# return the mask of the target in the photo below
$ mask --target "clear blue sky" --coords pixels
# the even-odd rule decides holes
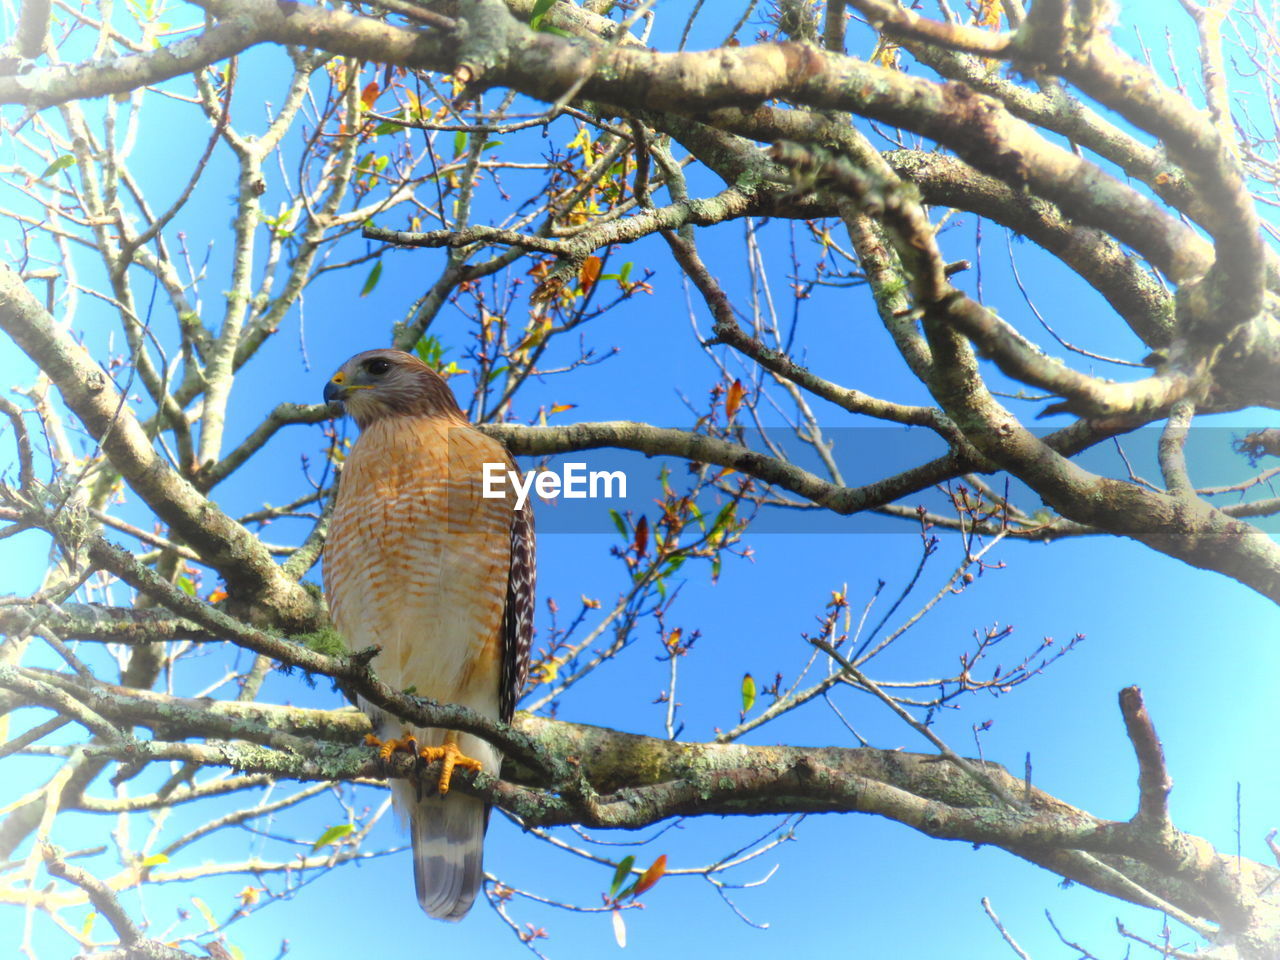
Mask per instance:
[[[1047,636],[1088,638],[1042,677],[1002,698],[971,698],[938,719],[934,729],[961,753],[974,754],[973,726],[991,721],[980,742],[984,756],[1019,772],[1029,752],[1038,786],[1100,817],[1129,818],[1137,807],[1136,769],[1115,701],[1122,686],[1140,685],[1163,741],[1175,786],[1171,801],[1176,824],[1234,851],[1239,784],[1242,853],[1265,860],[1280,772],[1257,757],[1258,734],[1274,716],[1274,678],[1279,667],[1275,607],[1231,580],[1195,570],[1128,541],[1090,539],[1050,545],[1004,544],[994,557],[1007,563],[932,612],[872,673],[886,680],[942,675],[975,631],[997,622],[1015,626],[1006,663]],[[805,819],[789,842],[728,876],[745,884],[778,869],[764,886],[732,893],[738,908],[765,931],[739,920],[703,879],[669,877],[644,897],[645,909],[628,911],[628,958],[725,957],[786,950],[797,955],[984,958],[1008,955],[978,904],[983,895],[1036,960],[1070,956],[1044,920],[1048,908],[1066,936],[1105,956],[1121,954],[1114,918],[1154,938],[1161,919],[1076,887],[1002,852],[934,841],[876,817],[824,815]],[[772,533],[749,537],[753,559],[729,562],[713,587],[693,565],[669,624],[703,636],[681,667],[683,739],[704,740],[737,721],[741,673],[793,675],[808,653],[800,635],[843,584],[857,608],[883,578],[889,598],[911,577],[919,552],[918,534],[906,523],[895,533]],[[272,957],[285,937],[293,957],[519,957],[525,951],[483,902],[458,926],[429,921],[416,909],[408,856],[403,853],[345,868],[227,930],[228,939],[253,959]],[[686,428],[692,420],[680,395],[700,402],[717,378],[691,337],[681,278],[660,244],[644,243],[615,255],[656,269],[653,297],[638,297],[586,330],[589,345],[622,352],[604,364],[531,385],[516,414],[531,417],[540,404],[577,404],[559,420],[631,419]],[[304,334],[296,309],[238,381],[227,439],[236,443],[277,401],[316,402],[326,376],[351,353],[387,342],[388,328],[441,266],[440,251],[393,252],[376,291],[360,300],[363,271],[328,275],[307,291]],[[906,402],[928,402],[892,350],[864,290],[825,290],[801,306],[797,340],[816,372],[871,393]],[[561,702],[559,717],[661,736],[663,708],[652,702],[667,683],[655,632],[642,626],[634,647]],[[1062,336],[1098,352],[1139,360],[1145,352],[1099,299],[1048,257],[1016,244],[1019,267],[1041,311]],[[487,845],[487,868],[508,883],[552,899],[597,906],[612,871],[553,850],[495,816]],[[540,592],[572,610],[580,594],[610,602],[624,583],[609,534],[545,533],[540,540]],[[321,429],[295,426],[279,435],[253,465],[218,489],[217,500],[233,514],[298,495],[300,455],[321,462]],[[665,852],[673,869],[709,863],[776,827],[781,818],[688,820],[634,852],[642,864]],[[539,946],[556,959],[616,954],[607,914],[576,915],[517,900],[511,914],[550,933]],[[225,149],[219,151],[200,200],[179,220],[194,251],[213,239],[210,277],[224,278],[231,191]],[[167,198],[165,176],[197,155],[205,136],[175,137],[176,107],[161,106],[141,130],[137,173]],[[1003,230],[984,226],[983,297],[1032,337],[1044,339],[1009,275]],[[855,746],[830,710],[816,702],[747,738],[747,742]],[[848,720],[877,747],[926,750],[927,744],[869,700],[846,692],[837,699]],[[144,907],[158,929],[194,895],[224,916],[245,878],[149,891]],[[740,304],[745,302],[743,227],[731,225],[701,234],[702,253]],[[29,535],[0,543],[6,590],[30,590],[44,543]],[[788,230],[804,243],[804,226],[777,223],[765,233],[775,289],[785,312]],[[277,675],[263,692],[280,702],[338,706],[340,695]],[[310,839],[342,817],[333,804],[321,804],[268,829]],[[116,327],[104,305],[85,299],[75,327],[99,345]],[[1273,414],[1240,415],[1200,440],[1225,448],[1234,432],[1277,423]],[[975,219],[965,215],[943,238],[950,258],[973,256]],[[930,595],[958,558],[958,544],[946,537],[917,596]],[[459,355],[468,336],[465,319],[447,308],[433,331]],[[849,446],[865,440],[838,412],[815,401],[824,425]],[[223,835],[202,854],[223,859],[237,842],[248,852],[269,842],[248,833]],[[83,820],[54,841],[69,847],[101,834],[107,823]],[[237,657],[234,649],[209,648],[196,673],[215,676]],[[0,792],[0,805],[30,784],[38,764],[29,760]],[[16,383],[29,379],[29,367],[5,342],[0,361]],[[264,91],[277,55],[256,54],[241,65],[259,70]],[[17,935],[18,913],[0,911],[0,944]],[[373,848],[401,842],[390,818],[372,837]],[[674,2],[658,5],[666,32],[684,21]],[[256,115],[248,85],[237,100],[239,123]],[[223,282],[213,278],[204,289],[215,316]],[[267,536],[284,542],[304,529],[280,523]],[[199,810],[176,810],[170,828],[193,824]],[[48,933],[51,956],[68,955],[69,941]],[[887,436],[910,450],[919,441],[893,429]],[[633,471],[656,473],[657,462],[636,457]],[[356,805],[380,803],[381,794],[364,792]],[[165,303],[157,303],[157,321],[171,323]]]

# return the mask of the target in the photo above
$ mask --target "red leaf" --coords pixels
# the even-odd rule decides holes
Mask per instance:
[[[375,82],[371,82],[363,88],[360,99],[362,108],[365,110],[371,109],[380,92],[379,85]]]
[[[636,524],[634,534],[634,545],[637,557],[643,557],[647,551],[649,531],[647,518],[643,515]]]
[[[654,862],[641,876],[635,885],[633,896],[637,897],[651,889],[662,877],[666,872],[667,855],[662,854]]]

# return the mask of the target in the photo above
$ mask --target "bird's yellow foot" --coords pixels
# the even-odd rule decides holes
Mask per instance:
[[[416,751],[416,740],[407,730],[400,739],[389,739],[384,741],[371,734],[367,734],[365,738],[366,745],[377,747],[379,758],[384,762],[389,761],[394,752],[401,751],[412,753]]]
[[[441,746],[427,746],[418,751],[418,755],[427,762],[441,761],[441,770],[437,788],[441,796],[446,795],[450,788],[453,771],[457,767],[478,772],[483,769],[480,761],[464,755],[458,747],[456,741],[456,734],[449,734]]]

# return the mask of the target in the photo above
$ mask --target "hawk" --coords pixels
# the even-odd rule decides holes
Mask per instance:
[[[442,377],[410,354],[381,348],[354,355],[331,378],[323,391],[326,402],[341,401],[362,432],[345,460],[324,556],[324,584],[333,623],[352,649],[378,645],[374,669],[387,684],[434,700],[464,705],[487,717],[509,722],[527,673],[532,633],[535,573],[533,519],[528,502],[518,511],[510,484],[504,498],[484,498],[484,464],[515,470],[506,448],[470,425]],[[384,758],[397,749],[415,749],[425,760],[442,762],[438,794],[401,779],[391,784],[395,806],[410,826],[417,896],[422,909],[432,917],[458,921],[471,908],[483,879],[482,850],[489,809],[480,799],[448,792],[454,766],[498,775],[502,755],[483,739],[454,731],[411,729],[362,700],[361,707],[370,715]]]

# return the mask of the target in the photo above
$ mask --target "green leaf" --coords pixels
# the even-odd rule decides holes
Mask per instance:
[[[218,923],[209,908],[201,898],[197,897],[192,897],[191,902],[201,914],[205,921],[210,932],[218,928]]]
[[[629,875],[634,864],[635,858],[629,855],[618,864],[610,886],[610,897],[614,897],[619,889],[622,883]]]
[[[755,681],[750,673],[745,673],[742,680],[741,689],[742,714],[745,716],[753,707],[756,699],[757,690]]]
[[[536,0],[533,7],[530,20],[530,27],[534,30],[539,30],[541,27],[541,23],[546,14],[554,4],[556,0]]]
[[[421,338],[415,346],[415,351],[422,362],[427,366],[436,367],[444,355],[444,348],[439,338],[434,335],[429,335]]]
[[[725,531],[725,530],[733,521],[736,510],[736,502],[731,501],[722,508],[715,519],[709,538],[714,541],[717,536]]]
[[[90,936],[97,917],[96,911],[91,911],[87,916],[81,929],[81,938],[87,940]]]
[[[623,537],[629,539],[629,534],[625,522],[617,510],[609,509],[609,514],[620,534]]]
[[[45,170],[41,175],[39,179],[45,179],[71,166],[75,163],[75,159],[73,155],[63,155],[54,160]]]
[[[404,129],[403,125],[389,121],[383,121],[376,126],[373,131],[374,135],[378,136],[396,133]]]
[[[354,832],[355,828],[353,824],[348,823],[328,827],[312,845],[311,851],[315,852],[322,847],[332,844]]]
[[[633,262],[627,261],[622,266],[620,270],[620,282],[626,283],[628,280],[633,267]]]
[[[382,272],[383,264],[380,259],[374,266],[367,277],[359,295],[361,297],[365,297],[374,290],[378,283]]]
[[[493,140],[487,142],[484,148],[483,148],[485,152],[496,149],[503,145],[503,141],[499,140]]]
[[[161,852],[147,857],[141,863],[141,867],[150,867],[167,863],[169,862],[169,857]]]
[[[187,576],[182,576],[176,582],[176,584],[182,592],[192,597],[196,597],[196,589],[193,579]]]
[[[455,134],[454,141],[454,149],[455,155],[460,155],[466,151],[468,134],[464,131],[459,131]]]
[[[693,502],[689,502],[689,511],[704,533],[706,531],[706,527],[701,509]]]

